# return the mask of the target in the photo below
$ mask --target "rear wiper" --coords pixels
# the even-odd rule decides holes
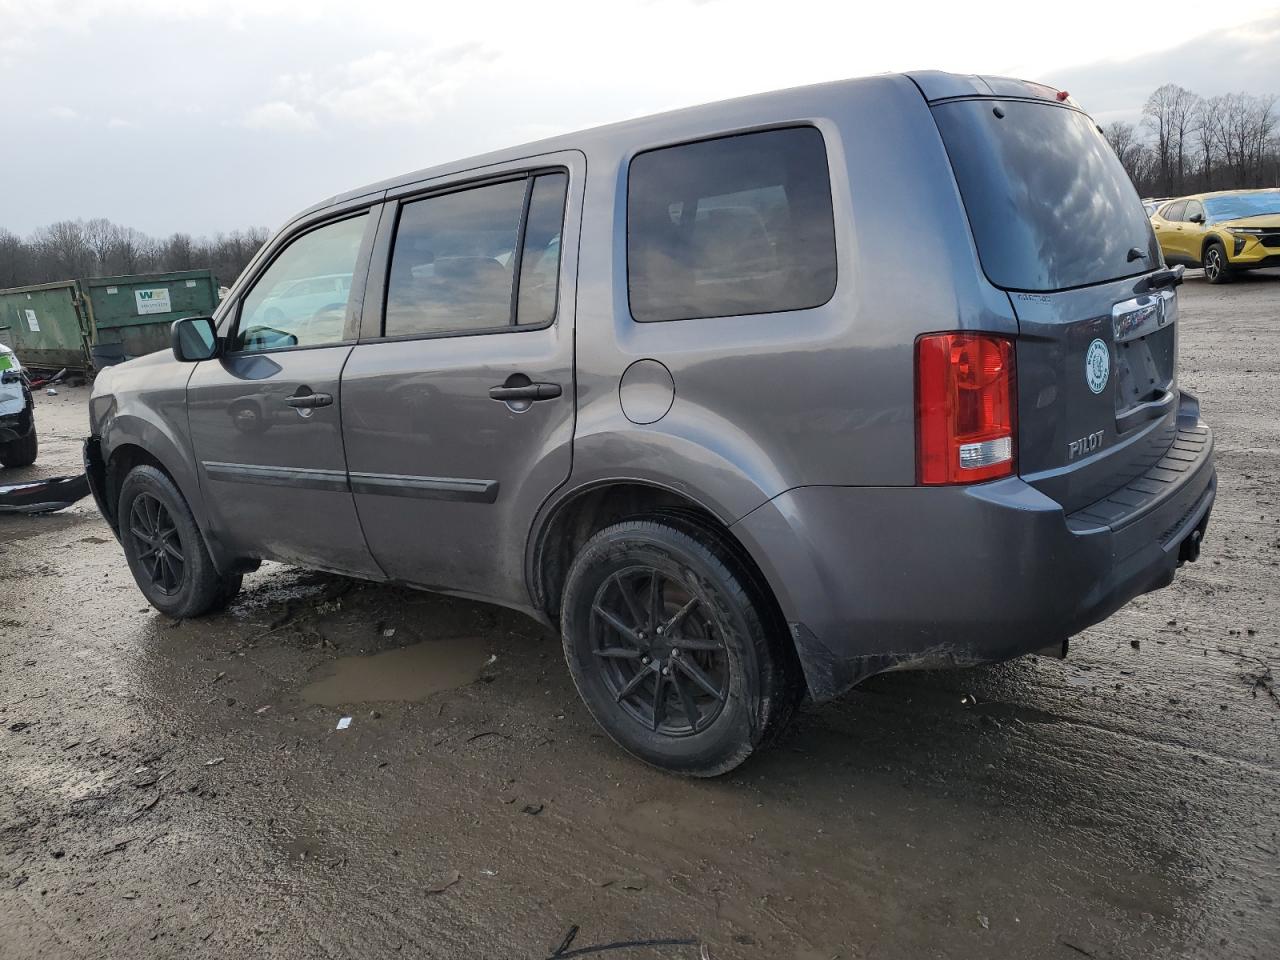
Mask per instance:
[[[1137,246],[1130,248],[1127,254],[1127,262],[1132,262],[1139,259],[1147,259],[1148,255],[1139,248]]]
[[[1167,287],[1175,287],[1183,283],[1185,268],[1180,264],[1170,268],[1163,268],[1147,276],[1147,289],[1159,289]]]

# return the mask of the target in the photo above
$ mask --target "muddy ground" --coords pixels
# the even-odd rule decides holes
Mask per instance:
[[[525,618],[497,608],[270,566],[253,575],[227,614],[177,624],[142,602],[111,533],[88,501],[56,516],[0,519],[0,957],[548,958],[577,930],[561,956],[619,942],[670,940],[589,954],[623,958],[1248,957],[1280,957],[1280,635],[1280,276],[1272,272],[1221,288],[1193,279],[1183,287],[1182,375],[1216,429],[1221,490],[1202,558],[1168,589],[1145,597],[1074,641],[1068,661],[1030,658],[991,668],[877,677],[837,703],[806,710],[782,744],[725,779],[694,783],[659,774],[626,757],[598,731],[570,687],[556,638]],[[87,388],[39,398],[42,456],[37,468],[2,473],[3,481],[76,469]]]

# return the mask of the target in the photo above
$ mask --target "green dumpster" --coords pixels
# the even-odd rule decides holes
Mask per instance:
[[[25,366],[81,369],[86,367],[89,355],[91,334],[79,307],[79,291],[75,280],[0,290],[0,341],[11,347]]]
[[[169,348],[171,322],[182,317],[211,314],[218,303],[217,284],[211,270],[192,270],[158,274],[84,279],[0,290],[0,340],[15,350],[25,365],[46,368],[64,367],[87,372],[137,356]]]

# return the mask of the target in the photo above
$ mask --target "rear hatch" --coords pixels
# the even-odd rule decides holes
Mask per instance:
[[[953,166],[986,278],[1008,293],[1019,324],[1016,360],[1018,391],[1018,467],[1020,475],[1071,512],[1102,497],[1150,469],[1175,440],[1178,399],[1176,384],[1177,298],[1172,289],[1152,289],[1151,275],[1163,267],[1155,237],[1132,183],[1090,117],[1041,88],[1027,85],[1025,97],[959,97],[932,102],[931,107]]]

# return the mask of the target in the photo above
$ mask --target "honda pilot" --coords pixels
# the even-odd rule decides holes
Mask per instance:
[[[327,200],[295,217],[265,245],[212,316],[177,321],[171,349],[104,370],[94,385],[85,458],[95,495],[148,602],[171,617],[196,617],[227,602],[262,559],[513,606],[559,629],[571,677],[591,713],[618,744],[646,762],[683,774],[712,775],[731,770],[782,729],[803,698],[824,702],[882,671],[978,665],[1038,652],[1064,654],[1066,639],[1174,578],[1176,567],[1197,557],[1217,488],[1210,431],[1176,377],[1180,268],[1167,269],[1138,196],[1096,124],[1064,92],[1017,80],[926,72],[844,81],[750,97],[608,126],[408,174]]]

